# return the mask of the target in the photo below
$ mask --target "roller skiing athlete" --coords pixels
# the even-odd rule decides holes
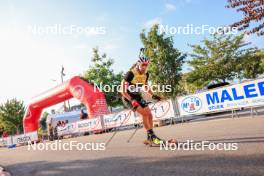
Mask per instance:
[[[150,109],[148,106],[149,103],[145,100],[143,96],[143,92],[146,93],[151,96],[151,99],[155,101],[160,101],[162,98],[152,93],[151,89],[145,89],[143,88],[148,88],[148,82],[149,74],[147,70],[150,63],[150,59],[143,54],[144,50],[143,47],[140,51],[139,58],[137,62],[130,69],[125,75],[121,83],[121,91],[122,99],[124,106],[136,112],[142,117],[143,121],[143,125],[147,132],[147,138],[144,142],[144,144],[149,145],[159,145],[166,142],[166,141],[157,137],[153,130],[153,117]]]

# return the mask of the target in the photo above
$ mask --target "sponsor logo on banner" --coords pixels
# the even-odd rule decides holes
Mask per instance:
[[[30,136],[25,136],[17,138],[17,143],[24,143],[28,141],[32,141],[31,140]]]
[[[118,113],[106,115],[104,117],[104,123],[106,128],[108,128],[119,127],[122,123],[122,126],[131,125],[135,123],[135,119],[133,117],[133,112],[130,110],[125,110],[127,111],[122,111]]]
[[[154,120],[163,119],[170,118],[171,116],[170,112],[169,114],[171,107],[172,109],[171,101],[169,100],[170,101],[165,101],[159,102],[155,104],[154,105],[151,109],[152,112],[154,117]]]
[[[82,99],[84,95],[84,87],[80,85],[76,85],[73,89],[74,98],[75,97],[78,99]]]
[[[181,106],[184,111],[188,113],[191,113],[196,112],[200,110],[202,106],[202,102],[200,98],[195,96],[189,96],[191,97],[187,97],[182,101]]]
[[[31,132],[33,133],[28,133],[20,135],[17,135],[13,137],[13,144],[20,144],[27,143],[29,142],[38,140],[38,137],[37,132]]]
[[[151,109],[152,114],[153,116],[153,120],[161,120],[168,119],[174,117],[174,111],[173,107],[172,102],[171,100],[168,100],[164,101],[158,102],[154,104],[150,104],[149,106]],[[142,122],[142,119],[141,119],[138,114],[137,116],[134,116],[135,120],[135,123],[139,123]]]
[[[92,119],[83,120],[78,122],[77,123],[77,128],[79,132],[87,132],[96,130],[100,130],[102,129],[101,118],[94,118]]]
[[[74,123],[69,123],[67,124],[63,127],[59,126],[61,127],[58,127],[57,132],[58,130],[58,134],[59,136],[72,134],[76,132],[76,124]]]
[[[180,111],[180,115],[201,114],[220,111],[224,111],[234,109],[258,106],[264,106],[264,78],[260,79],[254,80],[233,85],[221,87],[221,88],[214,89],[199,93],[187,96],[179,97],[177,99]]]

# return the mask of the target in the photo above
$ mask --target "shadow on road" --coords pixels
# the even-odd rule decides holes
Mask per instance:
[[[16,164],[7,166],[7,170],[11,171],[12,175],[25,176],[33,175],[40,176],[65,176],[81,175],[94,176],[123,176],[132,175],[147,176],[151,175],[164,176],[168,175],[179,176],[228,176],[238,175],[243,176],[264,176],[264,171],[263,167],[264,161],[264,155],[250,155],[246,156],[220,155],[222,156],[208,155],[194,155],[159,158],[159,157],[151,158],[117,157],[103,158],[92,160],[77,160],[61,162],[53,162],[41,161]]]

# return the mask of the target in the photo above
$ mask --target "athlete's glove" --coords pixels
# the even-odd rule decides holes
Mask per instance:
[[[136,100],[132,100],[131,103],[131,104],[134,110],[135,109],[139,106],[139,104]]]
[[[161,97],[160,97],[156,95],[152,95],[152,99],[154,100],[161,101]]]
[[[143,99],[142,98],[140,102],[139,102],[142,107],[148,106],[148,103]]]

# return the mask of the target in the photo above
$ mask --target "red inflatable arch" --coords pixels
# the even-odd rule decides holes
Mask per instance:
[[[99,90],[98,88],[94,88],[94,86],[81,79],[80,77],[76,76],[60,85],[45,92],[33,99],[27,108],[23,121],[24,132],[26,133],[36,131],[39,126],[39,119],[41,115],[43,109],[59,103],[74,97],[84,104],[86,106],[89,118],[92,118],[104,114],[108,113],[107,105],[104,93]]]

